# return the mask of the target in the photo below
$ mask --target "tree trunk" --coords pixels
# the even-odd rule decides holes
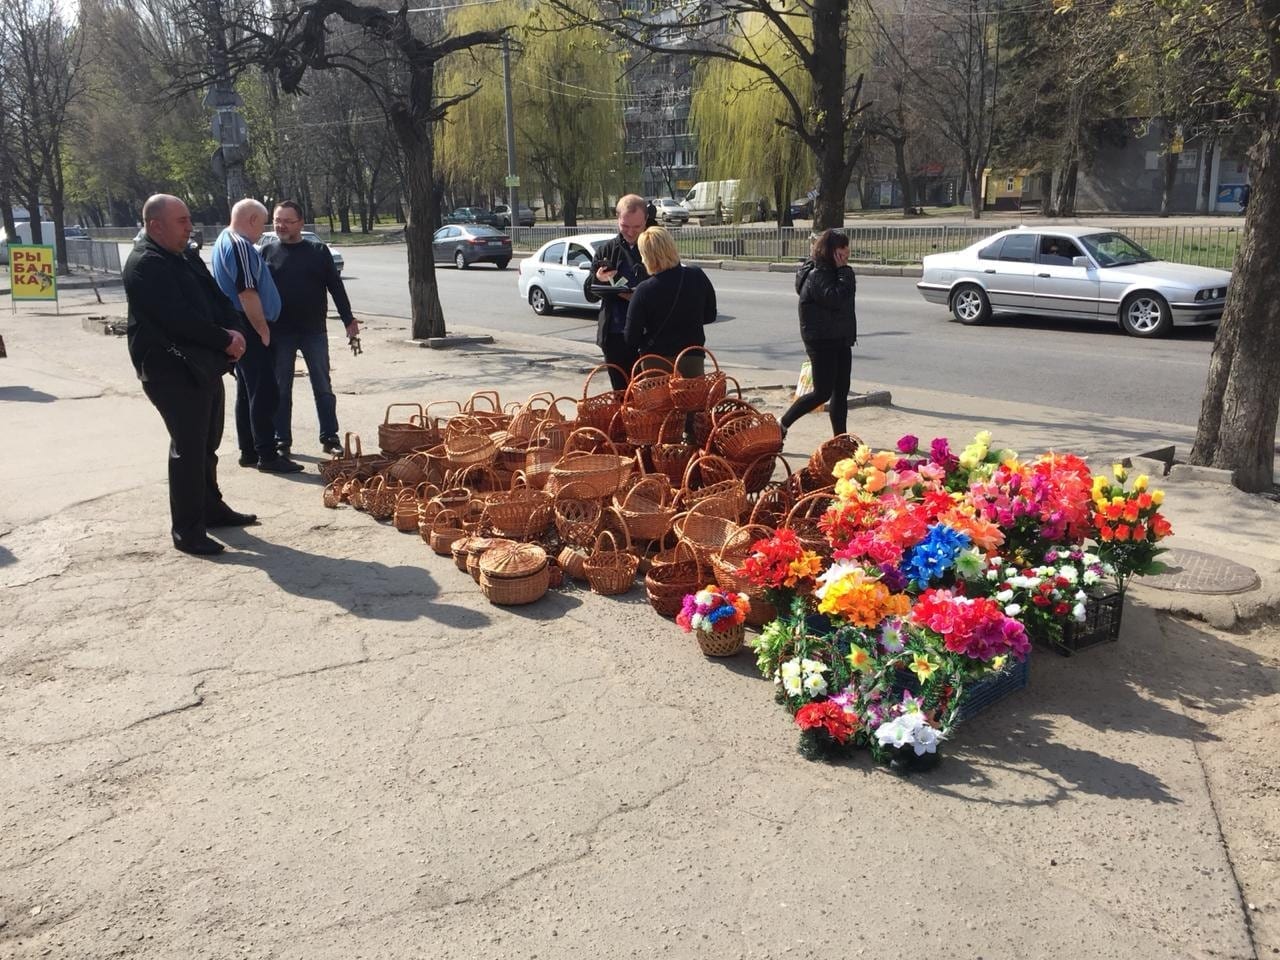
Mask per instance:
[[[562,190],[562,202],[563,226],[574,227],[577,223],[579,196],[576,188]]]
[[[7,185],[0,185],[0,219],[2,219],[6,237],[16,237],[16,226],[12,212],[12,198]]]
[[[1280,405],[1280,311],[1280,269],[1277,265],[1277,252],[1280,248],[1280,105],[1273,102],[1266,124],[1250,152],[1251,194],[1241,241],[1229,284],[1226,306],[1215,342],[1190,462],[1234,471],[1234,484],[1244,491],[1267,491],[1273,486],[1277,420]]]
[[[1174,135],[1171,131],[1166,138],[1166,151],[1163,159],[1162,170],[1162,182],[1161,201],[1159,215],[1163,217],[1169,217],[1171,210],[1173,187],[1180,155],[1172,151],[1172,139]]]
[[[1217,128],[1215,125],[1206,136],[1201,148],[1202,172],[1200,187],[1197,198],[1196,209],[1198,213],[1204,213],[1208,211],[1211,193],[1213,161],[1216,152],[1218,137]]]
[[[42,224],[43,217],[41,213],[38,192],[33,194],[29,192],[25,200],[31,232],[31,243],[36,246],[44,243]]]
[[[982,170],[972,166],[966,169],[966,175],[970,204],[970,212],[974,219],[981,219],[984,203],[984,197],[982,187]]]
[[[70,271],[66,247],[65,226],[65,184],[62,168],[60,151],[56,147],[46,166],[46,176],[50,193],[51,214],[54,225],[54,238],[57,275],[68,276]]]
[[[1075,215],[1076,192],[1079,166],[1077,158],[1068,159],[1053,183],[1052,207],[1051,214],[1057,217],[1071,217]]]
[[[914,216],[913,209],[916,205],[916,199],[907,160],[905,136],[891,137],[894,152],[896,169],[903,202],[904,217]]]
[[[846,0],[812,0],[810,7],[813,36],[812,69],[815,108],[818,112],[813,148],[818,176],[818,194],[814,202],[814,231],[844,226],[845,198],[852,173],[846,142],[852,134],[846,127],[845,115],[848,108],[846,101],[847,21],[849,12]]]
[[[433,211],[436,201],[433,161],[434,147],[430,121],[421,121],[425,129],[405,111],[392,110],[392,123],[403,157],[408,210],[405,232],[407,245],[408,273],[413,339],[422,339],[446,336],[445,320],[440,302],[433,257],[432,242],[435,226]],[[425,88],[430,91],[429,79]]]

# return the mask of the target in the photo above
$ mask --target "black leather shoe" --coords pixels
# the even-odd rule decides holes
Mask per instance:
[[[283,444],[278,447],[278,456],[287,459],[290,457],[291,451],[290,445]]]
[[[211,528],[244,526],[255,525],[259,519],[255,514],[239,512],[225,506],[221,509],[214,511],[206,521],[206,527]]]
[[[225,549],[224,545],[206,536],[182,538],[176,536],[173,538],[174,546],[180,551],[188,554],[200,556],[211,556],[221,554]]]
[[[270,460],[260,461],[258,464],[258,470],[263,472],[282,473],[280,474],[301,472],[304,470],[304,466],[285,457],[277,457]]]
[[[239,458],[239,465],[243,467],[253,467],[258,465],[259,461],[259,456],[255,453],[242,453]]]
[[[339,454],[343,453],[343,445],[337,437],[329,437],[321,439],[322,448],[325,453],[335,454]]]

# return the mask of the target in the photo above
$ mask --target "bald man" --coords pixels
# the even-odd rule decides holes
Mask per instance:
[[[225,397],[222,377],[245,351],[246,341],[210,273],[198,256],[187,255],[192,222],[186,205],[175,196],[155,195],[143,207],[144,233],[127,260],[122,274],[128,305],[128,349],[145,394],[161,414],[171,439],[168,467],[172,541],[178,550],[203,557],[223,552],[224,546],[207,535],[210,528],[247,525],[256,522],[256,516],[233,511],[223,500],[217,481],[217,451],[223,432]]]
[[[222,231],[214,245],[211,258],[214,278],[233,309],[246,320],[246,352],[236,365],[237,386],[236,419],[241,465],[272,473],[290,473],[302,471],[303,466],[280,454],[275,437],[275,417],[279,399],[271,341],[271,328],[281,312],[281,301],[272,276],[255,245],[264,231],[268,214],[266,207],[256,200],[245,198],[232,206],[230,226]]]

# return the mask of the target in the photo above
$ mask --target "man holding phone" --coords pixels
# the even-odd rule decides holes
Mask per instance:
[[[648,277],[636,244],[647,223],[647,204],[643,198],[633,193],[622,197],[616,205],[618,235],[603,243],[598,249],[583,291],[589,302],[601,301],[601,306],[597,324],[597,344],[602,350],[605,362],[621,368],[625,373],[612,369],[608,370],[614,390],[626,390],[631,369],[638,356],[637,351],[626,343],[624,333],[631,290]],[[616,292],[596,292],[602,284],[616,288]]]

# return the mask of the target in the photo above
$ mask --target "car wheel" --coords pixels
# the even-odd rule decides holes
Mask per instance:
[[[1120,322],[1122,329],[1129,335],[1142,338],[1158,337],[1166,334],[1172,326],[1172,318],[1170,308],[1164,298],[1155,293],[1141,292],[1132,295],[1125,300],[1121,307]]]
[[[955,319],[962,324],[969,325],[982,323],[989,319],[991,312],[990,302],[982,288],[974,284],[964,284],[957,288],[951,295],[951,311]]]
[[[540,316],[545,316],[549,315],[553,312],[554,308],[542,288],[537,286],[531,286],[528,297],[530,305],[534,312]]]
[[[506,269],[510,261],[507,259],[501,259],[494,262],[498,270],[502,270]]]
[[[465,270],[468,266],[464,253],[460,250],[455,253],[454,260],[455,267],[459,270]]]

